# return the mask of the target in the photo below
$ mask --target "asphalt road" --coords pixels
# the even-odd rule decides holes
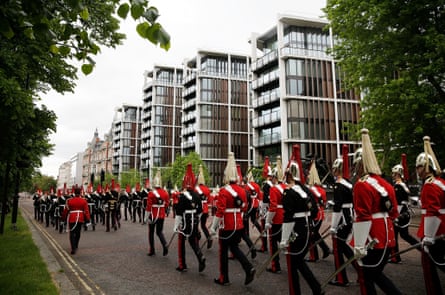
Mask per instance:
[[[192,250],[187,244],[186,252],[188,272],[180,273],[175,270],[177,266],[177,255],[176,238],[171,245],[167,256],[162,256],[162,246],[155,235],[156,256],[147,257],[148,249],[147,225],[122,220],[120,229],[106,233],[104,225],[97,225],[95,230],[82,231],[78,252],[71,256],[68,233],[59,234],[53,227],[47,228],[34,220],[32,204],[31,199],[20,199],[20,207],[32,230],[34,239],[47,263],[56,283],[60,287],[62,295],[85,294],[160,294],[164,295],[195,294],[288,294],[287,274],[285,256],[281,254],[280,259],[283,271],[280,275],[264,272],[249,285],[244,287],[244,272],[237,261],[230,261],[229,265],[231,286],[220,286],[215,284],[212,279],[218,276],[217,243],[210,249],[203,250],[207,260],[207,267],[202,273],[198,273],[198,262]],[[405,294],[425,294],[424,284],[419,252],[415,250],[403,254],[401,264],[388,264],[384,271],[400,289]],[[309,264],[318,280],[323,283],[335,269],[332,255],[324,260]],[[352,267],[348,265],[347,270],[349,279],[352,283],[348,288],[328,285],[325,294],[360,294],[355,271]],[[174,220],[171,215],[165,220],[164,231],[165,236],[168,242],[173,234]],[[257,268],[268,258],[267,254],[259,253],[253,263]],[[304,279],[300,278],[302,294],[312,294]],[[439,272],[443,289],[445,290],[445,274]],[[256,229],[251,229],[252,241],[259,235]],[[403,239],[400,243],[400,250],[409,246]],[[414,236],[417,228],[411,226],[410,231]],[[242,241],[241,248],[247,252],[247,247]],[[326,221],[321,231],[326,228],[328,223]],[[326,241],[331,244],[330,237]],[[378,289],[378,294],[382,294]]]

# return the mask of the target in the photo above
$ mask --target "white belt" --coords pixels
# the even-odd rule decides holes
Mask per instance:
[[[163,205],[161,205],[155,204],[151,206],[153,207],[160,208],[165,206]]]
[[[72,211],[68,212],[70,213],[83,213],[83,211],[81,210],[74,210]]]
[[[226,208],[224,212],[227,213],[236,213],[241,212],[240,208],[228,208],[227,210]]]
[[[141,202],[141,200],[133,200],[133,202]]]
[[[283,208],[283,205],[277,205],[277,208]]]
[[[208,202],[206,200],[202,200],[202,204],[206,204]]]
[[[353,208],[353,203],[344,203],[346,204],[342,204],[342,208]]]
[[[445,209],[440,209],[437,211],[441,214],[445,214]],[[426,209],[421,209],[421,214],[425,215],[426,213]]]
[[[250,196],[252,199],[257,198],[257,195],[252,195]]]
[[[196,213],[196,209],[191,209],[193,210],[185,210],[184,213],[187,214],[192,214]]]
[[[310,215],[310,212],[297,212],[299,213],[294,213],[293,218],[297,218],[306,217]]]
[[[388,217],[388,213],[386,212],[378,212],[380,213],[376,213],[372,214],[372,217],[373,219],[386,218]]]

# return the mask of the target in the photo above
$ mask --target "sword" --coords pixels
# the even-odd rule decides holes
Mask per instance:
[[[410,251],[414,249],[418,249],[420,250],[421,245],[422,247],[423,242],[419,242],[405,249],[401,250],[400,251],[390,255],[388,258],[388,260],[392,258]],[[443,234],[438,236],[433,240],[438,240],[445,239],[445,234]]]
[[[329,232],[330,228],[329,226],[328,228],[323,231],[321,235],[321,238],[316,241],[312,244],[310,245],[309,250],[310,250],[322,242],[323,240],[327,238],[327,237],[333,235]]]
[[[251,252],[256,246],[257,242],[263,237],[263,235],[266,231],[266,229],[263,229],[260,233],[260,234],[253,243],[251,247],[249,247],[248,252],[244,255],[247,256],[251,253]]]
[[[200,248],[201,253],[203,249],[208,243],[209,239],[205,239],[205,240],[201,246],[200,247]]]
[[[173,241],[175,236],[176,236],[178,232],[174,232],[169,241],[167,245],[166,246],[166,247],[168,250],[170,246]]]
[[[343,264],[329,276],[327,280],[321,285],[321,289],[324,290],[331,280],[335,278],[336,275],[342,271],[342,270],[355,261],[363,257],[364,257],[364,255],[360,253],[358,253],[353,256],[352,256]],[[377,242],[376,240],[372,240],[366,247],[367,250],[372,249]]]

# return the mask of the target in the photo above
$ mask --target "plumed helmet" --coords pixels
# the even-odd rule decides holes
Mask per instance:
[[[341,158],[337,158],[332,165],[332,169],[334,170],[334,169],[338,171],[342,172],[343,166],[343,159]]]
[[[227,164],[224,173],[224,183],[231,183],[229,182],[236,183],[238,180],[238,174],[235,160],[234,153],[229,151]]]
[[[423,137],[424,145],[424,152],[418,155],[416,159],[416,167],[420,166],[424,166],[427,172],[429,172],[430,167],[435,171],[433,172],[437,173],[441,171],[441,169],[434,152],[432,149],[431,145],[430,138],[429,136],[425,136]]]
[[[403,179],[404,175],[404,170],[402,165],[400,164],[396,164],[398,165],[393,166],[391,170],[392,173],[395,174],[399,174]]]
[[[355,165],[360,162],[362,161],[362,148],[359,148],[354,152],[353,157],[353,164]]]
[[[318,172],[316,168],[316,164],[314,160],[311,164],[308,177],[308,183],[310,186],[317,185],[321,185],[321,183]]]
[[[284,176],[283,173],[282,163],[281,156],[277,156],[277,160],[276,165],[272,170],[272,176],[277,178],[280,181],[282,181]]]
[[[363,168],[365,173],[370,173],[374,174],[381,175],[381,171],[376,158],[371,142],[368,129],[365,128],[361,130],[362,138],[362,160]]]
[[[429,167],[433,169],[434,171],[438,171],[433,159],[431,155],[429,155],[424,152],[423,152],[419,154],[416,159],[416,167],[420,167],[418,166],[425,167]]]
[[[205,185],[205,181],[203,167],[200,163],[199,168],[199,172],[197,173],[199,173],[197,178],[197,182],[198,186],[200,184]]]
[[[300,175],[300,169],[298,163],[294,161],[291,161],[289,166],[287,170],[287,175],[292,177],[295,181],[299,181],[301,180]]]
[[[153,186],[156,188],[158,188],[162,187],[162,180],[160,168],[159,170],[158,168],[155,176],[153,180]]]
[[[264,162],[262,174],[263,178],[268,178],[266,177],[272,176],[272,170],[270,166],[270,163],[269,158],[270,157],[266,156]]]
[[[185,174],[183,179],[182,188],[185,189],[193,189],[195,186],[196,179],[192,169],[192,164],[188,162]]]

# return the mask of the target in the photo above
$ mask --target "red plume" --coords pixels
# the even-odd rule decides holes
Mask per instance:
[[[136,184],[136,189],[135,187],[136,191],[136,192],[140,192],[140,184],[138,181]]]
[[[237,172],[239,179],[239,184],[242,184],[243,182],[243,178],[240,165],[238,163],[237,166]]]
[[[150,183],[148,178],[146,178],[145,181],[145,186],[144,186],[147,190],[150,186]]]
[[[192,165],[190,162],[187,166],[186,172],[183,179],[182,188],[185,189],[193,189],[196,183],[195,176],[192,169]]]
[[[262,174],[262,176],[265,180],[268,177],[269,171],[268,172],[269,166],[269,158],[267,155],[265,158]]]
[[[344,144],[342,147],[342,152],[343,168],[343,172],[342,170],[343,176],[344,178],[349,179],[350,175],[349,174],[349,166],[348,149],[349,151],[348,145]]]
[[[292,155],[292,159],[297,163],[300,171],[300,180],[303,185],[306,181],[305,182],[305,177],[301,160],[301,156],[300,145],[296,144],[294,145],[293,146]]]
[[[113,178],[111,181],[111,190],[115,190],[116,186],[115,184],[115,180]]]
[[[406,160],[407,155],[404,153],[400,156],[402,157],[401,162],[404,172],[404,178],[407,183],[409,180],[409,174],[407,162],[407,158]]]
[[[101,194],[102,192],[102,188],[101,184],[98,184],[97,189],[96,188],[97,193]]]
[[[68,184],[64,183],[63,190],[63,194],[66,195],[67,193],[67,185]]]
[[[131,192],[131,188],[129,184],[127,184],[126,187],[126,192],[129,193]]]

